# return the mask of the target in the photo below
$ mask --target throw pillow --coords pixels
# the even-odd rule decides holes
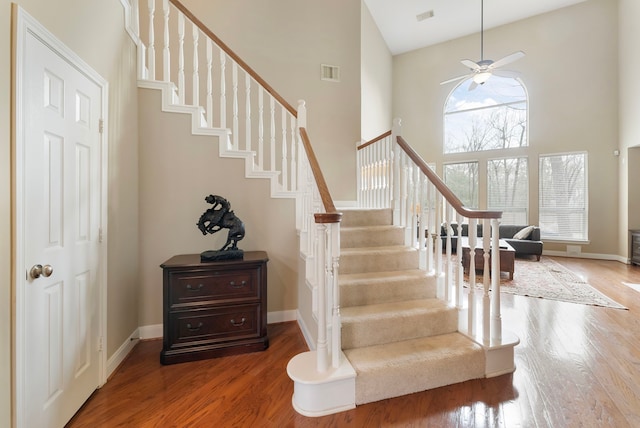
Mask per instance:
[[[514,233],[513,239],[516,239],[520,240],[525,239],[530,235],[534,228],[534,226],[527,226],[515,234]]]

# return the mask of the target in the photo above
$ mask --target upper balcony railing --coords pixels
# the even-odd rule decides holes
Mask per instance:
[[[271,178],[271,196],[296,198],[296,224],[300,237],[300,250],[306,263],[304,281],[312,287],[314,315],[318,322],[317,347],[319,371],[326,371],[330,364],[339,365],[341,344],[339,327],[335,302],[339,302],[339,290],[337,286],[337,269],[340,252],[339,233],[341,214],[336,209],[316,158],[306,126],[306,111],[304,102],[299,100],[297,110],[178,0],[131,0],[130,27],[137,31],[139,80],[141,86],[161,88],[170,95],[165,101],[173,110],[191,112],[196,119],[194,123],[199,130],[215,130],[228,139],[220,138],[220,155],[246,158],[247,176]]]

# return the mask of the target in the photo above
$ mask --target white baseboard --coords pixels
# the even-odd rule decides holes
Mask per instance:
[[[149,339],[155,339],[163,337],[163,324],[157,324],[153,325],[143,326],[139,327],[139,338],[144,340]]]
[[[111,375],[119,366],[124,360],[131,351],[136,344],[139,338],[139,329],[135,329],[131,334],[118,349],[113,355],[108,358],[107,365],[107,374],[106,378],[108,379]]]
[[[296,311],[297,315],[297,322],[309,349],[313,351],[314,350],[316,349],[316,344],[312,339],[312,337],[307,327],[298,311]]]
[[[625,264],[629,264],[629,259],[625,257],[617,255],[609,254],[587,253],[570,253],[566,251],[556,251],[544,250],[542,255],[561,257],[579,258],[586,259],[608,260],[617,261]]]

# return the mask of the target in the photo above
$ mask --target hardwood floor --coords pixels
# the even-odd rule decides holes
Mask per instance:
[[[518,335],[522,341],[515,349],[517,371],[511,375],[472,381],[411,395],[364,405],[343,413],[319,418],[306,418],[296,413],[291,406],[293,386],[286,373],[286,364],[292,356],[307,349],[296,322],[268,325],[271,347],[264,352],[165,366],[159,364],[161,340],[141,342],[104,387],[96,392],[67,426],[74,427],[447,427],[640,427],[640,293],[622,284],[626,282],[640,284],[640,267],[628,266],[618,262],[554,258],[611,298],[626,306],[629,310],[612,309],[502,294],[504,328]]]

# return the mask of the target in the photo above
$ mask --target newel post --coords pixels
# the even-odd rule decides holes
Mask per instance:
[[[401,119],[397,118],[393,120],[392,135],[392,160],[393,166],[392,187],[393,185],[392,194],[393,224],[396,225],[401,225],[401,190],[400,167],[400,148],[397,142],[397,137],[402,136],[401,127]]]

